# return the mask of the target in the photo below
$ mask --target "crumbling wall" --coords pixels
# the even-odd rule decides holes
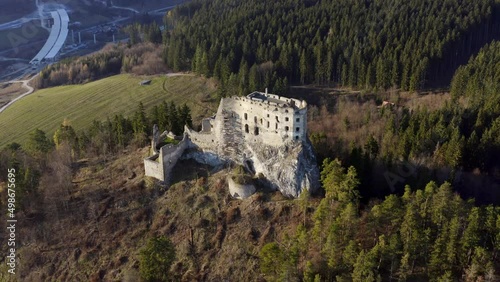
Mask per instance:
[[[159,154],[156,154],[152,156],[145,159],[144,160],[145,171],[145,175],[148,176],[156,178],[162,181],[165,181],[164,176],[163,163],[159,161]]]
[[[190,139],[191,143],[191,147],[195,147],[204,151],[217,152],[217,149],[219,144],[219,140],[218,140],[216,135],[211,132],[203,133],[197,132],[186,127],[185,132]]]
[[[146,176],[150,176],[158,179],[167,183],[169,183],[171,179],[171,172],[173,168],[188,146],[189,142],[187,136],[185,136],[180,143],[175,145],[171,144],[163,146],[159,149],[159,153],[155,154],[152,156],[144,159],[145,173]]]
[[[160,160],[163,160],[164,180],[166,183],[170,183],[171,177],[171,173],[173,168],[177,162],[181,157],[185,150],[188,146],[189,142],[186,135],[179,144],[175,145],[168,145],[161,147],[159,156]]]
[[[306,122],[307,116],[307,112],[306,108],[298,108],[290,105],[273,103],[269,101],[255,100],[245,97],[224,98],[221,103],[226,111],[231,111],[240,118],[241,130],[244,134],[245,140],[275,146],[280,146],[289,141],[305,141],[307,134]],[[301,102],[282,97],[281,101],[288,102],[299,103]]]

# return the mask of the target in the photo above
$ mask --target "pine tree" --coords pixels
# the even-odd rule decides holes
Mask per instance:
[[[134,138],[139,141],[137,142],[143,143],[148,133],[147,131],[148,125],[148,121],[145,114],[144,105],[140,101],[138,108],[134,114],[133,123],[133,128]]]
[[[191,112],[190,108],[185,104],[180,108],[179,112],[180,122],[182,122],[184,127],[185,124],[191,128],[193,127],[192,121]]]
[[[146,281],[169,281],[171,278],[169,273],[171,266],[175,260],[176,256],[176,252],[175,247],[168,238],[163,236],[150,239],[145,247],[140,251],[140,262],[139,267],[142,278]]]
[[[46,137],[45,132],[39,129],[37,129],[30,133],[26,146],[26,150],[34,156],[37,157],[41,157],[52,149],[53,146],[49,139]]]

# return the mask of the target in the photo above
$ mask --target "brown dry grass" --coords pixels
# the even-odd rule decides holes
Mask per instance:
[[[183,281],[199,280],[219,281],[226,279],[233,281],[260,281],[258,254],[263,244],[275,239],[282,240],[287,233],[291,234],[302,220],[300,207],[296,201],[283,198],[274,193],[267,196],[260,192],[245,200],[235,200],[228,195],[225,171],[201,177],[186,175],[166,190],[149,179],[144,178],[142,159],[149,148],[144,148],[134,151],[123,152],[115,156],[81,160],[73,165],[72,184],[68,194],[52,200],[58,202],[67,202],[67,207],[62,205],[46,210],[47,214],[40,221],[22,225],[20,232],[24,238],[30,238],[29,246],[21,247],[18,253],[26,258],[20,260],[22,272],[19,281],[137,281],[139,252],[149,237],[164,235],[171,239],[177,249],[177,259],[172,268],[176,280]],[[51,186],[47,183],[41,190],[50,190]],[[191,166],[184,166],[183,170],[189,170]]]

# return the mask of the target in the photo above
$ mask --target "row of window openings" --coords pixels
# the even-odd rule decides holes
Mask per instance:
[[[249,127],[246,123],[245,128],[245,132],[248,133],[249,133]],[[257,135],[258,135],[259,129],[258,131],[258,127],[255,127],[254,134]],[[285,126],[285,131],[287,132],[291,129],[287,126]],[[300,127],[296,127],[296,132],[300,132]],[[267,125],[268,129],[270,127],[270,123],[268,121]],[[276,124],[275,127],[276,131],[278,128],[278,124]]]
[[[248,120],[248,116],[246,112],[244,115],[244,119],[247,120]],[[255,115],[254,120],[254,122],[257,123],[257,118]],[[289,117],[285,117],[285,121],[289,121]],[[300,118],[296,118],[296,122],[300,122]],[[279,122],[279,119],[277,115],[276,117],[276,121]],[[261,117],[260,122],[262,124],[263,124],[263,120]],[[268,119],[270,116],[268,113],[267,115]]]
[[[259,129],[260,128],[256,127],[254,129],[254,135],[259,135]],[[245,125],[245,132],[248,133],[249,133],[249,126],[247,125]],[[298,131],[299,133],[300,129],[298,126],[296,129],[297,133]],[[299,138],[299,136],[295,136],[295,139],[298,140]],[[285,127],[285,129],[287,132],[289,128],[287,127]],[[277,126],[276,124],[276,128],[277,130]]]

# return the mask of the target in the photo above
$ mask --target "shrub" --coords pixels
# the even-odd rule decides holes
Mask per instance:
[[[239,165],[241,166],[237,166],[233,171],[231,177],[233,181],[237,184],[244,185],[252,184],[253,182],[253,178],[247,174],[243,166]]]
[[[140,273],[142,278],[146,281],[170,281],[169,276],[170,268],[175,259],[175,248],[168,238],[164,236],[150,238],[145,248],[140,251]]]

